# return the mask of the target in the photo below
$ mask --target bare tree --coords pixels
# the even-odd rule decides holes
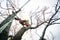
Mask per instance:
[[[52,21],[54,17],[58,12],[60,8],[60,6],[58,6],[58,1],[55,8],[55,13],[51,16],[51,18],[49,19],[49,21],[43,31],[42,36],[40,40],[43,40],[44,39],[44,35],[45,35],[46,30],[50,25],[55,24],[54,22],[60,19],[58,18],[57,19],[54,19],[54,21]],[[56,24],[59,24],[59,23],[56,23]],[[57,7],[59,7],[57,8]],[[59,1],[59,0],[58,0]],[[52,21],[52,22],[51,21]]]
[[[46,24],[44,29],[42,35],[39,40],[48,40],[44,38],[46,30],[51,25],[53,25],[53,24],[60,24],[60,23],[55,23],[57,20],[60,20],[60,18],[55,18],[55,19],[53,19],[56,14],[57,14],[60,8],[60,6],[58,6],[58,1],[55,8],[55,13],[51,15],[51,17],[50,18],[46,19],[45,15],[47,14],[44,12],[49,9],[47,7],[43,8],[43,10],[40,10],[36,12],[37,9],[40,9],[38,8],[36,9],[34,12],[32,12],[30,18],[31,23],[29,27],[22,27],[15,36],[14,35],[12,40],[21,40],[23,35],[27,30],[29,30],[29,29],[35,29],[41,26],[41,25]],[[2,37],[2,35],[5,37],[3,34],[5,34],[6,35],[6,33],[5,32],[7,32],[7,38],[6,39],[8,38],[8,33],[13,19],[14,19],[17,13],[19,13],[23,7],[28,3],[30,0],[27,1],[25,4],[18,10],[16,12],[15,7],[11,4],[11,6],[14,10],[12,10],[12,14],[10,15],[0,24],[0,26],[2,30],[2,27],[6,27],[0,32],[0,34],[1,35],[0,38]],[[33,25],[33,18],[35,18],[36,21],[36,25],[34,27],[32,26]],[[9,13],[9,8],[8,8],[8,4],[6,4],[7,5],[7,9],[6,9],[0,6],[2,8],[6,10],[8,10],[8,13]],[[10,3],[12,2],[7,0]],[[3,38],[1,40],[5,40]],[[7,24],[7,26],[4,25]],[[47,12],[50,13],[50,12]],[[6,21],[6,20],[8,20]],[[58,0],[59,1],[59,0]],[[58,7],[58,8],[57,8]],[[7,23],[8,23],[8,24]],[[9,26],[10,25],[10,26]],[[8,30],[8,31],[7,30]],[[2,34],[2,35],[1,34]]]
[[[28,0],[20,9],[16,11],[12,11],[12,14],[7,17],[0,25],[0,39],[3,40],[7,40],[8,39],[8,35],[11,24],[13,20],[17,13],[21,11],[21,9],[31,0]],[[7,8],[6,11],[7,9],[9,14],[9,9],[7,3],[6,6],[7,4]],[[1,5],[0,7],[2,8]],[[3,9],[5,9],[4,7]],[[8,1],[9,0],[7,0],[7,1]],[[13,6],[13,8],[14,8],[14,7]]]

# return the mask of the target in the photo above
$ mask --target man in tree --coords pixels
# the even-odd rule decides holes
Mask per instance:
[[[13,38],[13,36],[11,34],[9,37],[8,35],[8,40],[12,40]]]
[[[18,22],[24,26],[22,27],[27,27],[31,25],[28,23],[28,20],[23,20],[20,18],[15,18],[15,20],[20,21]]]

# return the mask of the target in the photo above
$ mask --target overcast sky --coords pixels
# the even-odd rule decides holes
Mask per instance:
[[[20,15],[18,14],[20,17],[22,17],[23,19],[29,19],[29,13],[30,13],[30,11],[33,11],[36,10],[39,7],[39,9],[42,9],[43,7],[48,7],[53,10],[54,9],[53,6],[55,6],[56,3],[57,2],[57,0],[32,0],[26,6],[22,8],[22,11]],[[60,37],[60,31],[59,31],[60,27],[59,27],[60,25],[53,25],[48,27],[47,31],[46,31],[46,34],[47,36],[50,36],[49,38],[50,38],[50,40],[51,40],[51,34],[49,32],[51,31],[55,38],[55,40],[60,40],[59,36]],[[28,0],[12,0],[14,4],[15,3],[16,6],[16,9],[19,8]],[[32,30],[32,36],[34,40],[38,40],[39,39],[39,36],[36,35],[35,32],[36,32],[36,30]],[[43,27],[44,28],[43,26],[39,27],[37,32],[39,35],[41,35]],[[5,2],[6,3],[6,0],[3,1],[2,0],[0,0],[0,2],[2,2],[1,6],[2,5],[2,7],[6,8]],[[28,33],[28,35],[23,36],[23,39],[22,40],[24,39],[25,36],[27,36],[27,39],[26,40],[32,40],[32,39],[30,39],[29,35],[30,33]],[[19,27],[17,28],[18,29]],[[0,11],[2,11],[0,10]],[[1,8],[0,8],[1,9]]]

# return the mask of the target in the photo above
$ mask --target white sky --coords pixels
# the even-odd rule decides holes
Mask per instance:
[[[46,6],[46,7],[49,7],[50,9],[52,9],[52,10],[55,8],[51,8],[56,5],[55,4],[56,4],[57,0],[32,0],[25,6],[20,13],[21,13],[20,15],[18,13],[19,17],[22,17],[22,19],[29,19],[29,13],[30,13],[30,11],[33,11],[36,10],[38,7],[39,6],[39,9],[41,9]],[[50,40],[51,40],[51,35],[50,35],[49,31],[51,31],[56,38],[55,38],[55,40],[60,40],[59,36],[60,37],[60,31],[59,31],[60,27],[59,27],[60,25],[52,25],[52,26],[49,26],[49,28],[47,29],[46,35],[50,36],[49,38],[50,38]],[[37,32],[40,35],[42,34],[42,30],[44,27],[43,25],[40,27],[36,29],[32,30],[32,36],[34,40],[38,40],[39,39],[39,36],[38,36],[35,34],[36,30],[37,30]],[[16,9],[21,7],[27,0],[12,0],[16,4]],[[26,40],[32,40],[29,35],[30,35],[30,32],[29,32],[30,30],[29,30],[24,35],[22,40],[24,40],[26,36]],[[4,0],[4,2],[3,1],[1,5],[2,5],[2,7],[6,8],[5,2],[6,0]],[[19,27],[17,27],[17,30]],[[1,2],[1,0],[0,1]],[[14,1],[15,1],[15,2]],[[13,23],[14,23],[14,22]],[[38,30],[37,29],[38,29]],[[27,34],[26,34],[27,33]]]

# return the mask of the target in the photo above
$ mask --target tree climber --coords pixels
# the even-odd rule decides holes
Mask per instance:
[[[9,37],[8,35],[8,40],[12,40],[13,38],[13,36],[11,34]]]
[[[15,18],[15,20],[18,20],[20,24],[22,24],[24,28],[26,26],[27,27],[31,25],[28,23],[28,20],[23,20],[20,18]]]

